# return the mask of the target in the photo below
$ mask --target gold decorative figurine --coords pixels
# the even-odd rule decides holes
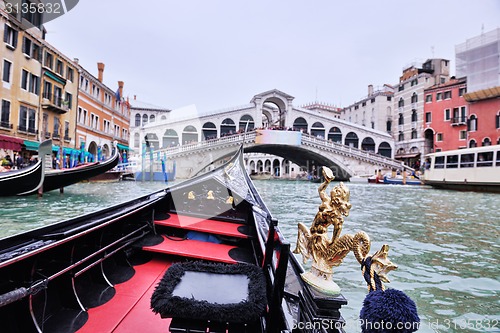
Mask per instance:
[[[349,234],[341,235],[344,218],[348,216],[352,205],[349,202],[350,194],[349,190],[342,182],[333,188],[328,195],[327,190],[328,185],[334,178],[333,173],[328,167],[322,167],[322,173],[325,181],[317,189],[322,202],[309,230],[302,222],[298,224],[297,246],[293,253],[302,254],[304,264],[312,257],[311,271],[302,274],[302,278],[317,290],[330,295],[340,294],[340,289],[333,279],[333,267],[339,266],[351,250],[360,264],[368,254],[370,249],[370,240],[367,234],[361,230],[354,235]],[[333,235],[329,237],[328,228],[333,225]],[[380,251],[387,254],[388,246]],[[383,268],[378,269],[379,271],[386,270],[387,261]]]

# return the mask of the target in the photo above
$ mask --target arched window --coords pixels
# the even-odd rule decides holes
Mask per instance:
[[[142,117],[142,124],[143,126],[147,124],[148,122],[148,115],[144,114]]]
[[[353,132],[350,132],[346,135],[345,140],[345,145],[350,146],[356,148],[358,148],[359,144],[359,139],[357,135]]]
[[[339,143],[342,143],[342,134],[341,130],[337,127],[332,127],[329,131],[328,136],[328,140]]]
[[[388,142],[382,142],[379,146],[377,154],[390,158],[392,157],[392,150]]]
[[[404,107],[404,102],[403,98],[400,98],[398,102],[398,107]]]
[[[418,136],[417,131],[416,129],[412,129],[411,135],[411,139],[417,139]]]
[[[412,97],[411,98],[411,103],[417,103],[418,99],[418,97],[416,93],[413,93]]]
[[[202,131],[202,140],[207,140],[216,139],[217,137],[217,131],[216,126],[214,123],[210,122],[205,122],[207,123],[203,124]]]
[[[320,122],[316,122],[312,125],[311,130],[311,135],[316,137],[324,139],[325,137],[325,129],[322,123]]]
[[[176,131],[172,129],[168,129],[164,132],[162,140],[162,148],[165,148],[177,146],[179,143],[179,139],[178,135]]]
[[[155,115],[150,115],[149,120],[150,124],[151,123],[155,122]]]
[[[227,119],[224,119],[220,126],[220,135],[221,137],[234,134],[236,133],[236,126],[233,120],[229,118],[225,118]]]
[[[140,127],[141,125],[141,116],[138,112],[135,116],[135,127]]]
[[[477,147],[477,143],[475,139],[471,139],[473,140],[470,140],[469,144],[469,148],[472,148]]]
[[[182,135],[182,144],[188,144],[198,142],[198,134],[196,128],[193,126],[189,125],[184,128]]]
[[[400,113],[399,116],[398,123],[399,125],[403,125],[404,123],[404,117],[403,113]]]
[[[139,148],[140,142],[140,135],[139,133],[135,133],[134,136],[134,146],[135,148]],[[139,117],[140,119],[140,114]]]
[[[417,122],[418,120],[417,112],[414,108],[412,111],[411,121],[413,122]]]
[[[488,138],[484,138],[482,142],[482,146],[490,146],[491,144],[491,140]]]
[[[468,130],[472,132],[478,130],[478,120],[476,116],[475,115],[471,115],[469,119],[469,126]]]
[[[240,118],[239,125],[239,131],[244,133],[245,129],[248,131],[252,131],[255,127],[254,121],[252,117],[249,115],[244,115]]]
[[[306,120],[304,118],[300,117],[298,118],[296,118],[293,124],[293,129],[299,131],[301,131],[307,133],[308,131],[308,124]]]
[[[361,149],[367,151],[375,152],[375,144],[374,140],[370,137],[365,137],[367,138],[364,138],[361,145]]]

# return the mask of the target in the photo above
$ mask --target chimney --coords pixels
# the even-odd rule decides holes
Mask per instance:
[[[124,82],[122,81],[118,81],[119,92],[120,98],[123,98],[123,90]]]
[[[102,84],[103,80],[103,73],[105,65],[104,63],[99,62],[98,64],[97,62],[98,70],[98,79]]]
[[[368,96],[372,96],[373,94],[373,85],[369,84],[371,85],[368,85]]]

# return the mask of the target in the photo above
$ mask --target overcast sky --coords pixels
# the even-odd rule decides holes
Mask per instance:
[[[344,107],[367,96],[367,85],[373,84],[375,88],[397,83],[404,67],[414,62],[420,63],[431,57],[451,59],[452,75],[455,71],[455,46],[473,37],[500,27],[500,0],[494,0],[209,0],[135,0],[80,0],[77,6],[66,14],[46,24],[47,41],[71,58],[77,58],[86,69],[97,76],[97,62],[105,62],[104,83],[115,91],[118,79],[125,81],[124,96],[172,109],[194,104],[201,113],[214,110],[247,104],[254,95],[276,88],[295,97],[295,106],[317,101]]]

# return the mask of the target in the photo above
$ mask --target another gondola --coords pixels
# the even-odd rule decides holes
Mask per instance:
[[[341,295],[335,297],[320,295],[301,280],[302,268],[290,251],[290,246],[281,233],[278,224],[257,192],[244,167],[241,149],[228,163],[208,173],[157,192],[86,215],[0,240],[0,321],[4,333],[56,332],[146,332],[151,333],[164,332],[344,332],[340,307],[347,302]]]
[[[46,140],[40,144],[38,161],[34,164],[28,167],[21,169],[4,172],[0,172],[0,196],[7,196],[22,195],[32,193],[36,193],[43,183],[45,171],[44,156],[50,154],[52,147],[52,140]]]
[[[119,150],[114,146],[114,151],[112,156],[106,160],[101,162],[87,163],[72,168],[62,169],[51,169],[46,171],[42,188],[42,192],[47,192],[58,189],[61,191],[66,187],[102,174],[109,170],[113,169],[119,162]],[[38,191],[33,191],[28,194],[33,194]]]

